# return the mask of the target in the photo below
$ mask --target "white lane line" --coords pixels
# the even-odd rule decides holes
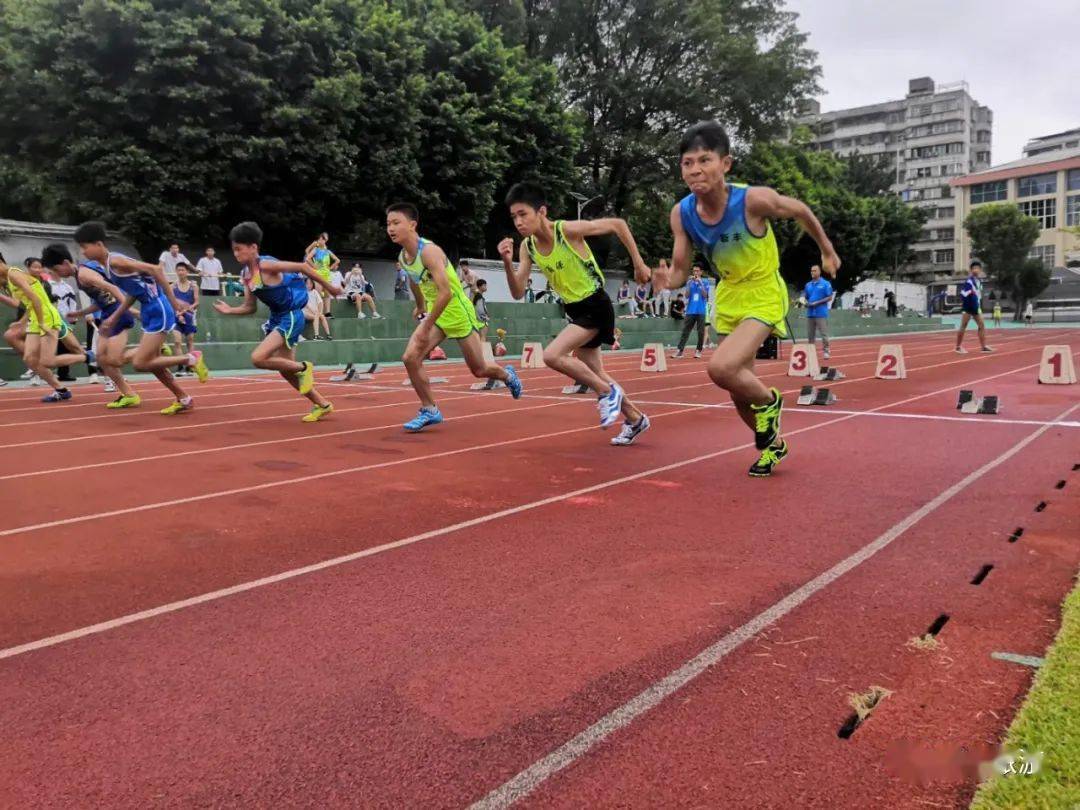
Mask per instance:
[[[103,632],[123,626],[298,577],[413,544],[580,496],[720,457],[752,447],[753,443],[745,443],[691,458],[620,477],[513,507],[374,547],[141,611],[96,624],[0,650],[0,660]],[[171,503],[182,503],[282,485],[276,482],[179,500]],[[856,418],[852,416],[841,416],[824,422],[791,431],[785,435],[797,435]],[[954,388],[946,388],[880,406],[884,409],[938,394]],[[497,443],[503,445],[577,432],[589,428],[579,428],[545,436],[535,436]],[[308,476],[290,481],[294,483],[348,473],[352,469]],[[490,447],[482,446],[434,454],[430,457],[450,456]],[[109,515],[94,515],[42,525],[46,527]],[[667,416],[698,410],[693,408],[656,415]],[[409,459],[369,466],[377,467],[406,463]],[[152,506],[122,510],[128,512],[157,506]],[[984,381],[980,379],[961,385],[969,385]],[[19,530],[10,530],[1,534],[9,534]]]
[[[794,610],[816,594],[884,549],[913,526],[985,475],[1013,457],[1049,430],[1052,425],[1044,425],[1019,441],[994,459],[986,463],[895,524],[868,544],[789,594],[713,644],[662,679],[650,685],[636,696],[603,717],[537,762],[520,772],[471,806],[473,810],[491,810],[508,807],[531,793],[550,777],[574,763],[604,739],[630,724],[715,665],[731,652]],[[1080,407],[1080,403],[1071,406],[1057,417],[1062,418]]]

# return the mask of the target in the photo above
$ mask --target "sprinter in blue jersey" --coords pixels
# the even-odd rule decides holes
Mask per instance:
[[[312,402],[312,409],[301,421],[315,423],[333,411],[333,405],[314,388],[314,370],[312,362],[298,362],[295,356],[295,347],[301,338],[305,323],[304,308],[309,297],[304,278],[309,278],[326,289],[334,297],[342,292],[309,263],[283,261],[258,253],[264,234],[255,222],[241,222],[230,231],[233,255],[241,265],[241,279],[244,289],[244,303],[239,306],[231,306],[220,300],[214,303],[215,311],[225,315],[250,315],[256,311],[258,300],[269,308],[269,318],[263,325],[264,338],[251,355],[253,365],[257,368],[276,371],[293,387]]]
[[[132,357],[135,349],[127,349],[127,333],[135,324],[132,312],[125,312],[117,321],[110,336],[101,333],[101,324],[118,310],[124,297],[123,291],[109,281],[104,266],[94,260],[83,260],[76,265],[67,246],[61,243],[47,245],[42,254],[42,261],[45,267],[58,276],[73,279],[78,288],[90,300],[90,306],[73,313],[68,317],[76,320],[85,315],[92,315],[97,333],[95,351],[100,370],[116,385],[118,397],[105,406],[110,409],[137,407],[141,401],[122,374],[122,368]]]
[[[962,305],[962,315],[956,339],[955,353],[968,353],[963,344],[964,335],[970,320],[974,320],[977,327],[977,332],[982,352],[987,353],[994,351],[986,342],[985,326],[982,314],[982,288],[983,268],[980,260],[972,260],[969,267],[969,276],[960,287],[960,293]]]
[[[87,222],[77,227],[74,237],[85,259],[101,263],[108,274],[108,280],[124,293],[124,301],[101,325],[102,334],[111,335],[118,329],[121,319],[135,303],[139,303],[142,334],[133,356],[133,366],[137,371],[150,372],[176,397],[175,401],[160,412],[164,415],[173,415],[192,409],[194,400],[176,381],[169,369],[174,366],[191,367],[201,383],[207,380],[209,373],[200,351],[178,356],[161,356],[161,350],[169,333],[175,328],[176,315],[188,311],[188,306],[176,299],[161,266],[149,264],[109,251],[105,243],[106,227],[102,222]]]

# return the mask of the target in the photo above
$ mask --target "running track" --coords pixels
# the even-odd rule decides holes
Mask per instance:
[[[419,436],[400,431],[416,402],[397,368],[364,383],[325,386],[338,412],[318,426],[301,425],[303,404],[283,382],[268,377],[218,378],[196,390],[197,410],[170,420],[155,413],[167,402],[156,383],[139,383],[141,410],[105,414],[106,396],[81,387],[74,402],[45,409],[28,390],[0,393],[0,692],[6,744],[0,748],[0,806],[360,806],[369,807],[558,806],[773,807],[964,806],[976,782],[958,772],[919,784],[893,762],[899,746],[952,750],[997,742],[1030,683],[1030,669],[990,659],[994,651],[1040,655],[1055,634],[1059,603],[1080,563],[1080,399],[1077,388],[1034,384],[1042,345],[1069,341],[1080,351],[1080,332],[1042,330],[994,333],[998,353],[955,355],[947,333],[904,337],[909,380],[873,380],[878,340],[836,341],[833,362],[846,372],[832,408],[787,408],[784,419],[793,452],[770,481],[748,479],[748,433],[704,374],[704,361],[671,361],[665,375],[639,373],[637,357],[615,356],[609,367],[653,418],[653,428],[631,448],[608,448],[590,397],[561,397],[562,378],[546,370],[525,370],[526,397],[471,392],[461,365],[444,367],[452,381],[438,390],[447,423]],[[836,735],[849,713],[846,696],[874,684],[894,691],[849,740]],[[961,387],[1002,396],[1002,415],[963,417],[954,408]],[[937,651],[919,652],[904,645],[943,613],[949,616]],[[794,393],[801,383],[775,362],[759,364],[770,382]],[[980,586],[969,582],[987,564],[995,566]]]

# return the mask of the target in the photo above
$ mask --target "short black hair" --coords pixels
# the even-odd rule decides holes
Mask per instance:
[[[715,120],[698,122],[685,131],[680,142],[680,156],[690,151],[701,149],[709,151],[714,151],[723,156],[730,154],[730,140],[724,128]]]
[[[89,221],[78,226],[73,236],[75,242],[79,244],[88,244],[100,242],[104,242],[106,238],[106,228],[105,223],[98,221]]]
[[[178,269],[182,267],[189,271],[193,268],[186,262],[178,262],[175,267]]]
[[[35,263],[42,263],[42,258],[35,256],[31,256],[25,258],[24,266],[28,267]]]
[[[487,282],[485,279],[481,278],[479,279],[478,279],[476,283],[477,287],[483,286],[487,287]]]
[[[238,224],[231,229],[230,234],[230,241],[233,243],[249,245],[257,245],[261,244],[263,237],[262,229],[254,221],[246,221]]]
[[[542,188],[536,184],[525,182],[520,182],[512,185],[505,198],[506,207],[521,203],[529,206],[536,210],[548,205],[546,194]]]
[[[969,265],[969,269],[973,269],[976,267],[982,268],[982,262],[977,259],[971,261]]]
[[[419,212],[417,208],[414,204],[407,202],[397,202],[388,206],[385,211],[387,215],[391,213],[400,213],[404,215],[410,220],[414,222],[419,222]]]
[[[49,268],[53,268],[61,264],[66,261],[73,261],[73,258],[67,246],[60,243],[47,245],[43,250],[41,260],[44,265]]]

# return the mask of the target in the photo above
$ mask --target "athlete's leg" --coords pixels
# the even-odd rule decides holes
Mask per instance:
[[[584,364],[598,377],[608,383],[609,389],[611,384],[616,382],[606,371],[603,364],[601,347],[588,348],[580,347],[574,351],[575,357]],[[628,420],[635,423],[642,417],[642,412],[624,395],[621,407],[621,411]]]
[[[50,368],[73,365],[85,361],[87,356],[85,351],[70,331],[65,337],[64,344],[71,351],[63,354],[57,354],[58,332],[50,330],[40,339],[39,344],[40,363]],[[70,346],[71,342],[74,342],[74,347]]]
[[[273,358],[303,369],[305,364],[297,361],[295,355],[295,349],[287,346],[283,335],[275,331],[268,336],[255,351],[259,351],[274,335],[278,338],[277,345]],[[330,403],[313,387],[309,392],[303,395],[314,404],[322,408],[328,407]],[[300,391],[300,377],[298,373],[293,373],[286,371],[278,370],[282,377],[296,390]]]
[[[105,337],[98,333],[97,341],[99,365],[102,371],[116,386],[120,395],[126,397],[134,396],[134,392],[122,372],[122,367],[127,361],[127,329],[116,334]]]
[[[49,366],[42,362],[42,344],[48,336],[29,333],[25,334],[23,359],[29,369],[35,372],[45,383],[55,390],[62,390],[63,386],[59,383]],[[55,341],[55,332],[52,339]]]
[[[963,312],[960,325],[957,332],[956,347],[957,349],[961,348],[965,331],[971,316],[968,312]]]
[[[766,406],[774,401],[773,393],[756,375],[753,370],[757,350],[773,329],[760,321],[747,319],[743,321],[728,335],[721,338],[717,348],[709,359],[708,372],[714,383],[729,392],[741,418],[752,430],[755,426],[753,406]]]
[[[251,355],[252,364],[257,368],[278,371],[291,385],[305,368],[305,364],[295,360],[293,352],[287,351],[283,354],[281,350],[286,348],[284,336],[276,330],[272,330],[258,345]],[[295,387],[300,387],[297,381]]]
[[[423,366],[423,362],[434,348],[440,344],[445,338],[445,334],[439,327],[435,326],[430,331],[417,329],[413,332],[402,358],[404,364],[413,387],[421,403],[421,407],[434,409],[436,406],[429,378]]]
[[[597,374],[593,368],[574,355],[575,350],[594,339],[598,333],[598,329],[589,329],[570,323],[544,349],[543,357],[545,365],[571,378],[576,382],[586,385],[599,395],[606,396],[611,393],[610,380]]]
[[[977,326],[977,333],[980,344],[983,349],[987,348],[984,320],[981,313],[974,313],[972,316]]]
[[[485,360],[482,345],[482,341],[479,333],[474,331],[464,338],[457,339],[467,366],[472,374],[478,378],[496,379],[506,383],[510,376],[503,367]]]
[[[133,366],[138,371],[149,371],[180,401],[188,399],[188,395],[177,383],[169,370],[170,366],[187,365],[187,357],[170,357],[161,355],[161,348],[165,341],[167,335],[163,332],[142,335],[134,353]]]

